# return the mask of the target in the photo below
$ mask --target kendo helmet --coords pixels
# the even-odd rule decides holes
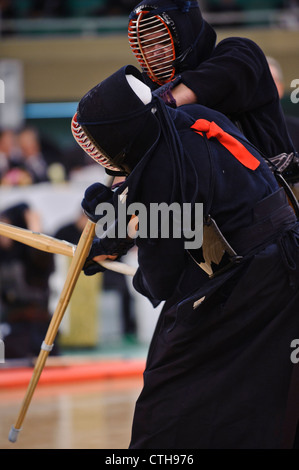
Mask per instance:
[[[214,30],[203,18],[197,1],[169,0],[145,0],[137,5],[130,15],[128,29],[128,37],[130,46],[142,69],[155,84],[162,85],[171,81],[175,75],[187,69],[193,69],[210,56],[216,42],[216,34]]]
[[[158,121],[154,114],[155,111],[150,88],[145,84],[141,73],[136,67],[128,65],[122,68],[87,92],[80,101],[71,125],[73,135],[76,141],[87,154],[106,169],[107,173],[128,175],[145,153],[156,140],[160,130]]]

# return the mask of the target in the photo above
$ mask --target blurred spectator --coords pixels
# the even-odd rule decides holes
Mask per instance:
[[[67,179],[71,179],[73,173],[80,171],[88,166],[95,165],[100,166],[92,160],[78,145],[71,145],[70,147],[65,149],[63,155],[62,160],[65,168],[66,174]]]
[[[0,133],[0,184],[3,185],[15,186],[16,185],[25,185],[32,184],[33,181],[32,176],[29,171],[25,168],[23,164],[20,164],[19,158],[19,154],[18,149],[16,143],[16,136],[13,130],[2,130]]]
[[[54,138],[50,135],[45,135],[36,130],[37,134],[38,133],[41,152],[45,161],[46,161],[47,165],[49,166],[54,163],[63,163],[63,151],[59,146],[53,139]]]
[[[110,16],[116,16],[129,15],[129,14],[136,5],[136,0],[110,0],[106,2],[106,4],[99,8],[95,10],[94,14],[99,16],[103,15]]]
[[[34,128],[26,127],[18,133],[18,146],[20,150],[20,165],[24,167],[32,176],[33,183],[36,183],[48,181],[47,168],[47,164],[41,149],[41,145],[38,132]]]
[[[14,6],[14,4],[13,0],[0,0],[0,22],[3,20],[10,20],[16,18],[17,16]],[[2,36],[9,36],[15,34],[15,30],[13,26],[11,25],[5,29],[5,31],[0,30]]]
[[[273,78],[277,88],[280,99],[284,98],[285,90],[285,86],[283,72],[281,67],[278,61],[271,57],[267,57],[267,59]],[[299,118],[294,116],[286,115],[285,117],[287,125],[288,130],[291,138],[294,144],[296,151],[299,152]]]
[[[13,155],[15,148],[15,135],[13,131],[11,130],[0,130],[0,176],[2,176],[10,167],[10,161],[13,156]]]
[[[103,274],[103,291],[109,291],[116,292],[120,296],[121,304],[121,316],[122,324],[121,326],[124,339],[130,342],[132,341],[136,341],[136,321],[133,302],[135,301],[132,296],[128,287],[125,275],[110,270],[106,270]]]
[[[75,245],[77,245],[84,228],[87,221],[87,219],[86,215],[82,211],[75,221],[65,225],[58,230],[54,236],[56,238],[61,239],[59,240],[64,240]]]
[[[61,17],[66,17],[70,15],[69,9],[65,0],[33,0],[31,8],[29,11],[29,16],[36,18]]]
[[[16,186],[28,185],[58,179],[60,181],[65,179],[65,170],[62,152],[53,144],[47,140],[40,137],[36,129],[30,127],[26,127],[17,134],[13,131],[9,130],[3,130],[0,134],[0,181],[1,185]],[[55,177],[59,171],[59,178]]]
[[[238,11],[242,11],[242,8],[239,1],[237,0],[217,0],[215,1],[208,1],[207,4],[207,10],[211,12],[223,12]]]
[[[243,9],[238,0],[218,0],[211,2],[210,1],[206,2],[206,11],[213,13],[228,13],[223,21],[224,22],[217,22],[217,28],[226,27],[236,27],[243,26],[243,20],[229,16],[229,13],[235,13],[242,12]]]
[[[61,183],[66,181],[67,177],[67,173],[64,160],[64,153],[62,149],[49,137],[40,134],[40,144],[41,152],[48,168],[47,173],[48,180],[52,183]]]
[[[1,335],[4,340],[6,359],[30,358],[38,355],[47,330],[51,317],[48,310],[49,292],[49,277],[54,268],[53,255],[35,249],[14,241],[7,237],[0,236],[0,316]],[[32,211],[27,204],[20,203],[7,209],[0,214],[0,221],[35,231],[40,231],[39,215]],[[59,354],[56,345],[51,354]]]
[[[16,13],[13,0],[0,0],[0,19],[11,19],[16,17]]]

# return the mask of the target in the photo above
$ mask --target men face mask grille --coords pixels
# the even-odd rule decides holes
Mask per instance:
[[[82,149],[94,160],[105,168],[112,171],[119,171],[119,168],[113,166],[110,161],[108,157],[104,155],[102,151],[93,143],[87,135],[84,130],[77,121],[77,113],[75,113],[72,120],[71,127],[72,133],[75,139]]]
[[[143,11],[138,15],[137,19],[131,20],[129,24],[128,33],[129,43],[134,54],[143,70],[148,74],[152,81],[160,85],[168,82],[173,78],[175,71],[173,64],[176,57],[174,42],[169,28],[164,20],[159,16],[154,16],[146,17],[147,11]]]

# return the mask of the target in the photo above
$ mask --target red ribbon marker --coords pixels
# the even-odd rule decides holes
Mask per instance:
[[[256,170],[260,164],[260,161],[255,157],[235,138],[221,129],[215,122],[210,122],[203,119],[199,119],[190,127],[193,129],[199,134],[205,133],[208,139],[212,138],[216,138],[238,161],[246,167],[252,170]]]

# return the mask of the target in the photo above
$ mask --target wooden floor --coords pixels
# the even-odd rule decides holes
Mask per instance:
[[[16,443],[9,443],[8,436],[11,427],[16,421],[22,402],[26,390],[22,388],[0,390],[0,449],[127,449],[129,444],[132,420],[136,398],[140,393],[142,382],[141,377],[125,378],[93,381],[80,384],[45,385],[37,387]]]

